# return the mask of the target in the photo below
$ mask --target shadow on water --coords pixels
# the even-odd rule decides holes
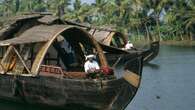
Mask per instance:
[[[19,103],[5,100],[0,100],[0,104],[1,110],[41,110],[45,109],[50,110],[55,110],[55,109],[43,107],[44,106],[37,106],[36,104],[36,106],[23,103]]]
[[[143,65],[146,67],[150,67],[151,69],[158,70],[160,69],[160,65],[152,63],[147,63]]]
[[[62,108],[49,106],[39,105],[32,105],[24,103],[20,103],[6,100],[0,100],[0,110],[94,110],[96,109],[88,108],[84,107],[79,105],[80,106],[76,106],[74,105],[75,106],[69,105],[66,107],[68,108]]]

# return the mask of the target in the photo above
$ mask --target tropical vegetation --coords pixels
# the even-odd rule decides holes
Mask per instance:
[[[129,36],[132,40],[149,39],[153,36],[157,39],[164,41],[169,40],[179,40],[177,41],[186,40],[195,40],[195,0],[95,0],[95,2],[91,4],[87,3],[82,3],[82,0],[0,0],[0,25],[3,25],[5,18],[10,17],[24,13],[29,12],[49,12],[53,14],[62,18],[63,19],[70,20],[82,23],[88,23],[97,26],[101,26],[109,28],[114,28],[124,33]]]

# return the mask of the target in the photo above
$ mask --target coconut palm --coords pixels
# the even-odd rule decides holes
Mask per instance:
[[[56,15],[60,17],[61,17],[65,14],[69,12],[69,6],[68,8],[69,4],[70,6],[71,0],[46,0],[46,3],[49,11],[50,11]]]

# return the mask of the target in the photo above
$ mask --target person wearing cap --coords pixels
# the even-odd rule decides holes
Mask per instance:
[[[133,45],[129,40],[125,46],[125,50],[135,49],[134,48],[134,46]]]
[[[95,72],[95,71],[100,69],[99,65],[96,60],[95,61],[96,56],[91,54],[91,55],[86,56],[86,61],[84,65],[85,72],[87,73],[91,73]]]

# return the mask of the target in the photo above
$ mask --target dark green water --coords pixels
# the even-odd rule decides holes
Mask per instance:
[[[195,70],[195,47],[191,48],[187,47],[162,46],[160,50],[160,55],[148,65],[145,66],[143,72],[141,86],[138,92],[133,100],[126,109],[127,110],[194,110],[195,106]],[[0,100],[0,110],[56,110],[61,110],[55,108],[29,105],[23,104],[14,103]]]

